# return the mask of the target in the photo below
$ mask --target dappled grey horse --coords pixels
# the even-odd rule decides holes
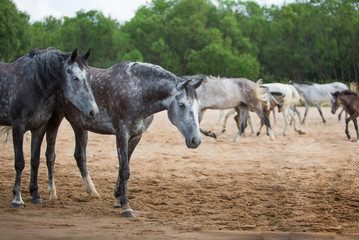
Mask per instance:
[[[42,200],[38,192],[37,179],[37,175],[39,164],[40,149],[43,138],[53,113],[59,108],[59,101],[65,101],[79,112],[81,119],[89,120],[95,117],[98,112],[98,108],[95,102],[89,83],[91,75],[87,68],[87,60],[90,54],[90,50],[83,56],[78,56],[76,48],[72,53],[64,53],[54,49],[49,49],[45,50],[33,50],[27,55],[21,57],[12,63],[0,63],[0,125],[12,126],[16,176],[13,190],[14,198],[12,202],[12,207],[23,207],[24,203],[21,196],[21,177],[25,164],[23,152],[23,136],[26,131],[31,130],[31,169],[30,192],[32,198],[31,202],[35,204],[41,204]]]
[[[203,78],[203,83],[197,90],[198,97],[200,101],[200,109],[199,120],[201,121],[206,110],[209,109],[229,109],[234,108],[240,116],[239,130],[234,140],[235,142],[242,135],[246,127],[249,114],[249,110],[253,110],[268,128],[268,134],[273,141],[274,137],[269,120],[262,110],[262,102],[266,102],[268,105],[272,97],[267,88],[263,88],[260,81],[254,82],[244,78],[217,78],[205,75],[195,75],[193,76],[184,76],[188,79],[197,79],[197,81]],[[207,136],[216,137],[216,134],[201,129],[201,132]]]
[[[135,217],[134,213],[129,204],[127,193],[127,185],[130,175],[129,163],[132,153],[139,142],[143,133],[147,130],[153,120],[155,113],[166,110],[171,123],[175,125],[184,137],[188,148],[197,148],[201,142],[198,117],[199,103],[195,89],[202,83],[197,81],[193,86],[190,80],[186,81],[156,65],[134,62],[123,62],[114,65],[108,69],[102,69],[90,67],[89,69],[93,76],[91,83],[95,98],[100,110],[98,116],[90,122],[85,122],[74,106],[64,103],[64,109],[66,113],[66,117],[74,130],[76,141],[75,151],[74,155],[88,191],[93,195],[98,195],[89,175],[86,166],[86,148],[88,136],[88,130],[100,134],[111,134],[116,136],[116,140],[119,166],[118,178],[114,193],[116,201],[114,206],[122,208],[121,217]],[[59,114],[54,122],[53,127],[46,132],[52,140],[47,150],[53,157],[56,134],[63,115]],[[54,159],[48,159],[49,173],[49,187],[53,180],[53,163]]]
[[[305,123],[306,116],[307,116],[310,105],[311,104],[315,105],[319,112],[322,118],[323,123],[327,122],[326,121],[321,110],[320,105],[324,103],[330,104],[332,97],[331,93],[338,91],[342,91],[350,88],[344,83],[336,82],[326,84],[322,84],[303,82],[297,82],[289,81],[288,85],[289,84],[293,85],[304,98],[306,103],[305,111],[304,116],[301,123]]]

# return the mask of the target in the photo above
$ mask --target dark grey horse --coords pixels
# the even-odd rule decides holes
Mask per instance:
[[[85,122],[73,106],[65,103],[64,108],[67,118],[75,132],[76,144],[74,155],[88,191],[92,195],[98,195],[86,168],[86,148],[88,136],[87,130],[101,134],[111,134],[116,135],[119,169],[117,182],[114,194],[116,200],[115,207],[122,207],[121,217],[135,217],[133,211],[130,207],[127,196],[127,185],[130,175],[129,163],[132,153],[140,140],[143,132],[147,130],[153,120],[154,114],[167,109],[169,119],[178,129],[184,137],[188,148],[197,148],[201,142],[201,135],[199,129],[198,113],[199,107],[195,88],[199,86],[200,82],[193,85],[158,66],[150,64],[130,62],[122,62],[114,65],[108,69],[88,68],[93,75],[91,86],[100,111],[97,117],[92,122]],[[47,154],[54,157],[54,148],[57,128],[53,127],[47,133],[51,140],[48,144]],[[54,158],[48,158],[49,172],[49,188],[53,187],[53,165]],[[61,113],[53,124],[58,126],[62,120]]]
[[[13,131],[13,141],[15,156],[15,163],[16,177],[13,191],[14,199],[12,202],[12,207],[20,207],[24,205],[21,195],[21,175],[25,165],[23,153],[23,136],[26,131],[30,130],[32,134],[31,145],[31,170],[30,193],[32,197],[31,203],[38,204],[43,203],[38,192],[37,179],[37,175],[41,143],[51,117],[59,106],[59,100],[66,101],[79,111],[81,118],[88,120],[93,118],[98,112],[98,108],[95,102],[89,83],[91,75],[87,68],[87,60],[90,54],[90,50],[83,56],[78,56],[76,48],[72,53],[63,53],[55,49],[48,49],[46,50],[33,50],[28,55],[21,57],[12,63],[0,63],[0,125],[12,126]]]

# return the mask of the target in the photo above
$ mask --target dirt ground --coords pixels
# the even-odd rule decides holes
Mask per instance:
[[[359,239],[359,143],[347,140],[344,131],[344,121],[338,122],[336,115],[331,115],[329,107],[322,109],[328,122],[323,124],[316,109],[310,109],[305,126],[299,127],[307,133],[299,136],[290,126],[287,136],[282,136],[283,126],[283,116],[276,113],[277,125],[271,120],[276,140],[271,142],[267,135],[251,136],[248,127],[245,137],[235,144],[232,140],[237,132],[234,120],[230,117],[225,134],[220,133],[221,125],[216,124],[220,111],[207,111],[201,124],[202,128],[216,132],[219,139],[204,137],[198,149],[187,149],[183,137],[169,121],[166,112],[156,113],[154,122],[142,138],[131,159],[131,176],[128,187],[130,203],[137,217],[133,219],[120,218],[118,209],[113,208],[114,199],[113,193],[118,171],[118,163],[114,136],[90,134],[87,154],[89,172],[102,199],[92,199],[88,197],[73,156],[74,140],[72,131],[66,120],[62,123],[56,147],[55,179],[59,200],[50,201],[47,191],[47,172],[44,155],[45,143],[43,148],[39,174],[39,186],[43,205],[32,205],[28,188],[30,177],[29,149],[30,141],[26,141],[24,146],[26,161],[22,182],[22,196],[25,202],[25,208],[11,209],[10,204],[13,199],[12,189],[15,176],[12,143],[0,145],[0,239],[252,239]],[[250,113],[256,130],[259,124],[258,117]],[[350,124],[350,132],[355,137],[354,126]],[[302,115],[305,109],[300,108]]]

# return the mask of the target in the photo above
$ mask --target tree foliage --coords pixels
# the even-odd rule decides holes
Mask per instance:
[[[0,59],[4,61],[8,61],[13,60],[17,58],[26,53],[30,45],[30,31],[29,16],[25,13],[18,11],[14,3],[10,0],[0,0]]]
[[[354,0],[312,0],[308,1],[298,0],[294,3],[277,6],[262,6],[252,1],[218,0],[214,3],[210,0],[154,0],[139,8],[131,20],[121,25],[115,20],[96,10],[77,12],[76,16],[57,19],[51,16],[37,22],[29,24],[29,18],[25,13],[19,12],[10,0],[0,0],[0,52],[5,60],[12,56],[20,56],[28,51],[32,47],[46,48],[52,46],[65,51],[71,51],[76,48],[83,52],[90,48],[94,49],[90,64],[99,67],[107,67],[119,61],[143,61],[157,64],[177,74],[207,74],[226,77],[244,77],[254,80],[262,78],[266,81],[285,81],[289,79],[314,82],[339,81],[359,81],[359,3]]]

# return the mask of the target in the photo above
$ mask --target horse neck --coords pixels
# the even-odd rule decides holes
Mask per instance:
[[[352,101],[356,98],[357,98],[357,95],[350,95],[346,94],[342,94],[338,97],[340,98],[342,104],[347,107],[350,106]]]

